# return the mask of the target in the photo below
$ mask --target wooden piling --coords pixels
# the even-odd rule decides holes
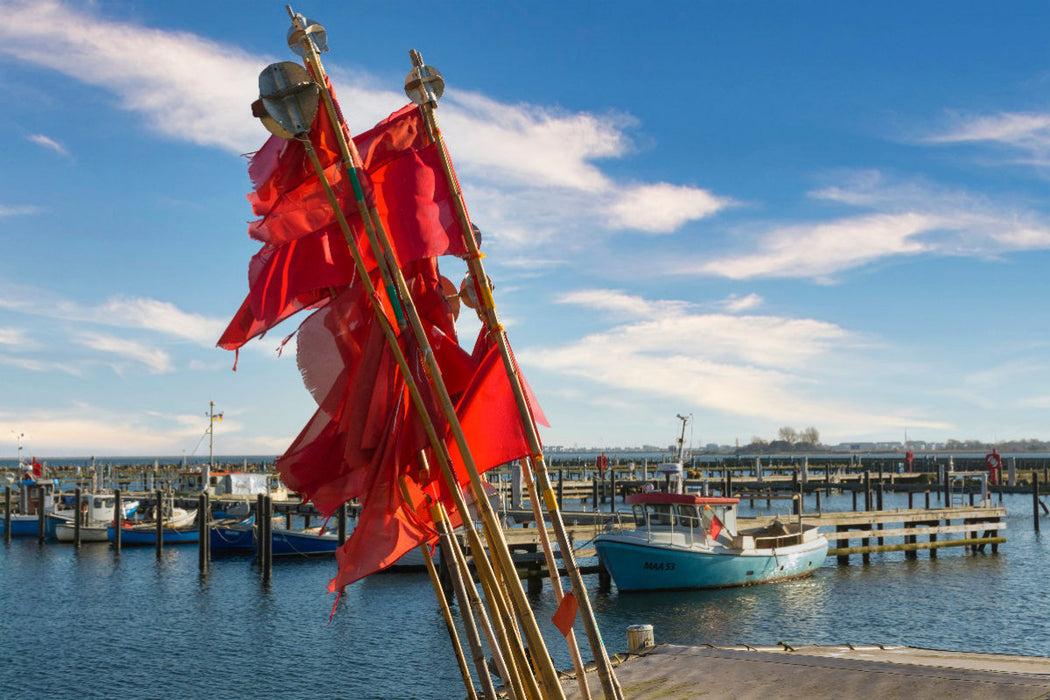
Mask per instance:
[[[599,498],[599,481],[597,476],[595,476],[592,481],[592,508],[594,512],[598,512]]]
[[[163,499],[162,501],[163,493],[158,489],[155,493],[156,503],[155,513],[156,517],[155,527],[156,543],[156,557],[161,558],[163,551]]]
[[[564,493],[564,470],[560,468],[558,472],[557,493],[557,501],[559,510],[563,509]]]
[[[44,500],[45,490],[43,485],[37,485],[37,503],[38,525],[38,543],[43,544],[46,537],[46,514],[44,506]]]
[[[74,548],[79,548],[81,545],[81,522],[85,516],[82,510],[82,490],[79,486],[75,488],[74,499],[74,538],[73,540]]]
[[[615,470],[610,468],[610,513],[616,513],[616,483]]]
[[[1032,487],[1033,509],[1033,527],[1036,532],[1040,531],[1039,510],[1039,477],[1037,472],[1033,471],[1032,474]]]
[[[337,534],[338,542],[340,546],[344,544],[346,540],[347,534],[346,530],[347,526],[347,505],[345,502],[340,505],[337,511]]]
[[[12,536],[12,508],[11,487],[7,484],[5,487],[5,543],[10,543]]]
[[[114,490],[114,539],[113,544],[117,553],[121,553],[122,539],[123,518],[122,497],[121,491],[119,488]]]
[[[198,501],[198,562],[199,572],[204,573],[208,570],[208,546],[210,542],[210,535],[208,505],[208,498],[206,493],[202,492],[199,496]]]
[[[263,543],[265,564],[263,574],[263,581],[269,583],[272,577],[272,497],[265,494],[263,507],[264,513],[263,523],[265,532]]]

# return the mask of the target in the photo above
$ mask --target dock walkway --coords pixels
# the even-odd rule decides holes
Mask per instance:
[[[783,700],[842,697],[847,698],[876,697],[916,700],[967,699],[1028,700],[1050,697],[1050,658],[968,653],[895,646],[854,646],[698,647],[663,644],[651,647],[638,654],[620,655],[616,673],[626,697],[636,700],[691,700],[698,697]],[[581,697],[574,675],[561,681],[568,700]],[[601,687],[596,673],[588,673],[588,685],[593,697],[601,697]]]

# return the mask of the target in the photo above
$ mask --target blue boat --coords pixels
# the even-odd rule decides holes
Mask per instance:
[[[254,515],[244,519],[227,520],[213,522],[210,529],[210,548],[213,553],[227,553],[250,552],[254,551],[255,528]]]
[[[632,506],[633,528],[624,526],[598,536],[595,540],[596,553],[621,592],[728,587],[774,582],[809,575],[823,564],[829,544],[816,527],[775,521],[766,525],[738,531],[736,513],[739,499],[675,493],[650,492],[630,495],[625,501]]]
[[[305,530],[280,529],[274,528],[272,532],[272,555],[277,556],[289,556],[296,555],[305,556],[333,554],[339,546],[337,534],[325,532],[320,528]]]
[[[155,523],[125,524],[121,529],[121,540],[122,546],[149,545],[156,545],[156,527]],[[198,543],[200,538],[197,526],[185,526],[175,527],[166,523],[162,524],[162,544],[169,545]],[[111,522],[107,529],[107,540],[111,543],[115,543],[115,527]]]
[[[0,505],[0,534],[5,533],[8,519],[10,519],[12,537],[30,537],[39,535],[41,510],[44,516],[45,537],[53,537],[55,532],[55,521],[47,516],[55,511],[55,494],[56,484],[55,480],[39,480],[33,477],[31,473],[27,473],[25,478],[20,482],[16,507],[18,511],[10,514],[3,513]],[[42,488],[43,494],[42,500],[39,493]]]

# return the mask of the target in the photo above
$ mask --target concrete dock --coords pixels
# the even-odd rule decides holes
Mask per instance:
[[[775,698],[779,700],[826,698],[907,698],[911,700],[973,699],[1022,700],[1050,697],[1050,658],[938,651],[904,646],[857,645],[825,646],[792,645],[766,646],[682,646],[675,644],[657,644],[637,654],[620,655],[614,670],[627,698],[634,700],[683,700],[697,698]],[[568,699],[580,698],[580,686],[573,677],[561,681]],[[592,697],[602,698],[602,686],[594,672],[589,672],[588,683]]]
[[[973,699],[1024,700],[1050,697],[1050,658],[942,651],[898,646],[846,646],[698,647],[663,644],[649,647],[636,654],[620,655],[615,669],[625,697],[635,700],[682,700],[700,698],[776,698],[780,700],[824,698],[907,698],[911,700]],[[568,699],[576,699],[581,696],[574,676],[561,681]],[[588,672],[588,686],[593,697],[603,697],[597,673]]]

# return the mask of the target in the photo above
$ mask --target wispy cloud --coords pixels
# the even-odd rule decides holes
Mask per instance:
[[[27,337],[24,329],[7,327],[0,327],[0,345],[17,346],[24,346],[27,342]]]
[[[153,374],[163,374],[172,371],[172,364],[170,356],[162,350],[150,347],[142,343],[124,338],[96,333],[86,333],[74,338],[74,342],[86,347],[107,354],[130,360],[145,365]]]
[[[892,182],[876,171],[849,173],[842,182],[810,192],[812,198],[874,211],[823,221],[774,225],[739,236],[741,250],[699,260],[681,260],[667,264],[670,271],[682,274],[700,274],[742,279],[769,277],[814,279],[833,282],[837,274],[881,260],[922,255],[992,257],[1019,251],[1050,249],[1050,226],[1039,213],[992,202],[981,194],[939,187],[920,182]]]
[[[626,157],[635,149],[627,133],[637,125],[632,116],[561,111],[530,104],[507,104],[467,90],[456,90],[444,97],[440,117],[462,179],[468,183],[473,210],[482,212],[490,233],[522,248],[538,248],[557,234],[568,251],[586,243],[577,238],[605,231],[668,232],[732,206],[732,200],[699,187],[667,183],[624,182],[608,176],[599,165],[602,160]],[[141,116],[144,125],[167,137],[239,153],[257,150],[267,135],[245,108],[255,99],[258,73],[275,58],[250,53],[190,33],[162,31],[110,20],[91,10],[52,0],[16,1],[5,4],[5,21],[0,28],[0,51],[17,60],[52,69],[117,95],[123,108]],[[351,126],[359,132],[407,101],[401,92],[376,88],[374,77],[329,66],[345,103],[354,105]],[[58,144],[39,136],[41,145],[54,148]]]
[[[837,325],[813,319],[796,319],[771,316],[698,313],[690,303],[674,300],[650,300],[609,290],[587,290],[561,296],[561,303],[580,305],[599,312],[611,312],[620,322],[599,333],[591,334],[561,347],[519,351],[522,361],[548,371],[580,377],[641,396],[669,397],[693,406],[750,418],[777,421],[791,420],[821,425],[830,432],[868,431],[907,424],[944,427],[935,422],[904,418],[892,411],[853,409],[822,394],[819,377],[827,374],[829,363],[842,362],[841,353],[866,347],[870,341]]]
[[[27,140],[51,151],[68,158],[71,157],[70,152],[61,144],[48,136],[41,134],[34,134],[27,136]]]
[[[212,348],[227,323],[222,320],[185,312],[169,302],[146,298],[117,295],[95,305],[79,303],[38,290],[8,283],[0,286],[0,307],[29,315],[120,328],[143,329],[191,341],[205,347]]]
[[[0,218],[4,217],[34,214],[38,212],[40,208],[33,206],[17,206],[0,204]]]

